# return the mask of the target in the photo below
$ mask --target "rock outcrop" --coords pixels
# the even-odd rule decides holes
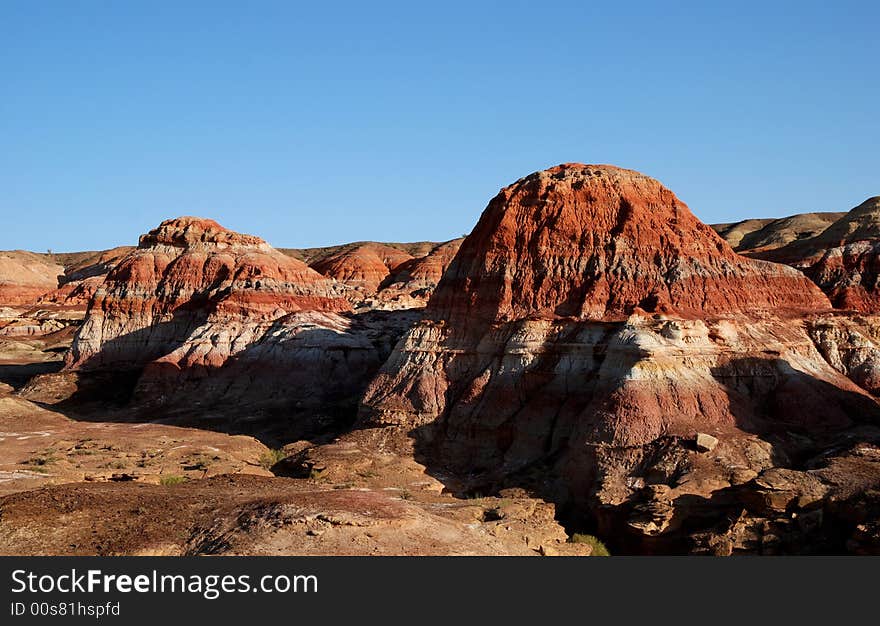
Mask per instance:
[[[226,325],[240,320],[250,326],[263,324],[267,329],[277,319],[293,312],[307,310],[342,312],[351,308],[336,282],[322,276],[304,264],[273,249],[262,239],[229,231],[213,221],[194,218],[179,218],[167,221],[141,238],[137,249],[128,254],[108,275],[93,297],[84,322],[74,341],[68,361],[69,367],[82,368],[144,364],[177,350],[194,330],[207,323]]]
[[[623,320],[637,309],[694,318],[762,310],[795,312],[827,307],[827,299],[800,274],[785,267],[747,259],[738,255],[709,227],[698,221],[683,203],[655,180],[631,171],[610,167],[569,164],[531,175],[505,189],[491,201],[471,235],[463,243],[432,302],[433,315],[454,324],[465,319],[498,322],[530,317]]]
[[[719,223],[709,225],[735,250],[737,250],[743,238],[752,233],[759,231],[768,224],[775,220],[772,218],[753,218],[730,223]]]
[[[880,312],[880,196],[870,198],[835,221],[819,234],[764,253],[760,257],[787,263],[801,270],[815,282],[828,296],[836,308],[872,313]]]
[[[402,250],[384,244],[369,242],[363,242],[344,247],[338,252],[313,262],[309,265],[317,271],[355,289],[361,298],[375,293],[382,282],[399,266],[413,257]]]
[[[62,284],[74,283],[96,277],[104,277],[136,248],[130,246],[120,246],[106,250],[86,252],[70,253],[56,255],[59,261],[64,265],[65,271],[60,280]]]
[[[103,281],[106,274],[131,248],[117,248],[109,251],[80,253],[38,254],[24,252],[0,253],[0,272],[5,278],[0,285],[0,336],[11,337],[33,337],[51,335],[63,330],[70,330],[81,323],[91,299]]]
[[[31,305],[42,295],[58,286],[59,277],[63,275],[64,269],[61,265],[50,260],[43,256],[28,252],[20,251],[0,252],[0,306],[26,306]]]
[[[63,264],[64,272],[58,279],[57,288],[43,294],[35,301],[38,306],[71,311],[85,311],[91,299],[110,271],[135,249],[129,246],[122,246],[107,250],[94,252],[65,253],[54,255],[58,262]]]
[[[681,517],[690,529],[718,521],[702,509],[689,510],[684,504],[708,499],[773,467],[786,467],[845,433],[871,438],[880,415],[875,399],[823,358],[804,326],[802,319],[830,314],[830,302],[813,283],[793,268],[739,256],[709,227],[699,222],[672,192],[640,173],[608,166],[566,164],[522,178],[493,198],[443,277],[420,322],[407,334],[365,393],[360,424],[373,430],[383,446],[414,447],[415,456],[463,489],[493,489],[512,484],[526,486],[563,505],[575,519],[591,520],[613,536],[631,534],[641,541],[666,533],[681,533]],[[674,526],[637,521],[644,511],[659,510],[672,489]],[[718,440],[711,450],[696,445],[699,433]]]
[[[246,555],[271,556],[290,555],[363,556],[410,555],[503,555],[536,556],[540,554],[589,555],[589,547],[566,542],[566,533],[553,518],[552,506],[508,497],[494,519],[482,521],[483,508],[447,497],[430,502],[414,501],[399,490],[343,486],[333,489],[326,485],[288,479],[230,474],[168,486],[143,484],[127,481],[68,484],[0,497],[5,522],[0,527],[0,555],[138,555],[147,556]]]
[[[349,298],[357,310],[402,310],[423,308],[427,303],[445,271],[457,252],[463,239],[455,239],[444,243],[421,242],[406,244],[383,244],[372,242],[363,242],[334,247],[301,250],[291,249],[286,252],[292,256],[308,260],[310,267],[350,287]]]
[[[414,320],[413,314],[376,311],[355,316],[351,311],[351,288],[316,272],[301,261],[278,252],[260,238],[228,231],[209,219],[183,218],[167,221],[140,239],[139,246],[120,260],[96,289],[67,358],[65,380],[49,377],[28,388],[29,397],[52,403],[83,400],[94,395],[89,391],[88,372],[138,370],[128,403],[141,411],[159,410],[175,417],[175,422],[271,437],[304,437],[351,423],[362,390],[387,357],[399,337]],[[79,287],[94,279],[85,278]]]
[[[57,288],[43,294],[37,299],[35,304],[39,307],[49,307],[55,309],[61,309],[80,310],[84,313],[99,287],[103,284],[105,276],[93,276],[85,279],[66,282]]]
[[[455,239],[444,243],[438,244],[423,256],[410,259],[397,266],[381,283],[372,298],[366,300],[363,304],[377,308],[395,310],[421,308],[425,306],[439,283],[441,278],[458,251],[463,239]]]
[[[793,242],[812,237],[822,232],[832,223],[842,217],[845,213],[833,212],[816,212],[799,214],[777,219],[751,219],[731,224],[716,224],[712,226],[731,246],[734,250],[742,254],[759,253],[783,247]]]

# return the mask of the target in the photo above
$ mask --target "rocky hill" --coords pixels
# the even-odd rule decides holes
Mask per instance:
[[[64,274],[64,267],[41,255],[23,251],[6,251],[0,253],[0,306],[24,306],[32,304],[42,295],[58,286],[59,277]]]
[[[822,232],[832,223],[845,214],[837,212],[816,212],[799,214],[777,219],[752,219],[730,224],[716,224],[712,226],[738,253],[746,254],[777,249],[796,241],[812,237]]]
[[[384,442],[396,441],[403,454],[408,449],[461,490],[493,491],[511,485],[525,486],[557,502],[576,520],[592,520],[628,550],[745,550],[755,527],[790,515],[790,509],[744,508],[743,501],[766,489],[771,476],[793,470],[793,460],[823,454],[831,443],[865,438],[865,446],[877,443],[879,411],[875,399],[825,360],[801,320],[833,317],[829,301],[813,283],[791,267],[740,257],[709,227],[699,222],[673,193],[645,175],[609,166],[567,164],[520,179],[493,199],[446,272],[421,321],[408,333],[365,393],[360,422]],[[748,522],[715,531],[726,539],[709,547],[697,531],[723,522],[734,509],[747,512]],[[786,484],[794,491],[816,479],[794,472]]]
[[[828,296],[837,308],[854,310],[866,313],[880,313],[880,197],[872,197],[831,223],[828,227],[811,237],[800,239],[782,247],[766,251],[754,251],[755,255],[789,264],[801,270],[815,282]]]
[[[302,423],[301,432],[320,429],[339,417],[340,405],[353,407],[372,373],[377,370],[398,337],[413,319],[406,314],[377,313],[355,317],[350,312],[350,287],[322,275],[296,259],[278,252],[260,238],[228,231],[213,221],[196,218],[170,219],[140,238],[139,246],[123,257],[97,288],[67,358],[67,372],[28,388],[28,398],[47,400],[44,390],[58,396],[58,377],[78,377],[60,397],[81,397],[80,385],[89,372],[139,370],[132,400],[134,406],[157,405],[191,415],[194,405],[240,419],[245,406],[257,411],[266,409],[299,411],[320,406],[321,417]],[[295,420],[286,419],[267,426],[272,431],[298,428]]]

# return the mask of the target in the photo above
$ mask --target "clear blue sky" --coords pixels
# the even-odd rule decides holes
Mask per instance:
[[[0,249],[94,249],[129,243],[163,219],[189,213],[214,218],[230,228],[263,236],[276,246],[312,246],[354,240],[443,240],[469,231],[497,189],[528,173],[565,161],[609,163],[641,170],[665,182],[707,223],[814,210],[846,210],[880,191],[880,2],[351,2],[112,2],[1,0],[0,11]]]

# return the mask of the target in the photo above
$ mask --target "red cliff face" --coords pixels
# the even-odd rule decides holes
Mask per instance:
[[[627,530],[642,539],[669,532],[691,513],[679,507],[706,499],[771,470],[806,441],[829,440],[862,423],[880,420],[876,400],[823,357],[805,328],[803,318],[830,315],[830,302],[812,282],[791,267],[740,257],[712,229],[698,221],[676,196],[656,181],[639,173],[608,166],[568,164],[533,174],[502,190],[490,203],[445,273],[421,321],[404,337],[367,390],[361,408],[361,425],[374,428],[384,445],[415,446],[417,455],[441,472],[482,489],[508,485],[527,486],[594,516],[626,515],[626,510],[659,511],[657,520],[624,519]]]
[[[608,166],[565,164],[528,176],[505,188],[491,201],[438,288],[430,313],[444,319],[475,316],[495,322],[529,317],[622,320],[638,308],[690,317],[701,317],[745,311],[817,309],[829,306],[822,294],[800,274],[782,266],[750,260],[737,255],[711,228],[697,220],[684,203],[657,181],[634,171]]]

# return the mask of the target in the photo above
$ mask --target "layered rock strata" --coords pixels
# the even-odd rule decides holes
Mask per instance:
[[[679,503],[704,498],[817,451],[849,431],[871,438],[880,413],[873,397],[822,356],[802,320],[830,315],[830,302],[814,284],[793,268],[739,256],[712,229],[698,221],[673,193],[645,175],[609,166],[567,164],[517,180],[492,200],[444,275],[421,321],[406,335],[366,392],[361,410],[361,425],[375,430],[382,441],[414,446],[415,454],[438,472],[455,476],[464,489],[521,483],[567,506],[573,517],[619,530],[627,514],[656,484],[675,489]],[[695,446],[701,434],[718,440],[711,450]],[[652,533],[635,525],[627,531],[643,537]]]

